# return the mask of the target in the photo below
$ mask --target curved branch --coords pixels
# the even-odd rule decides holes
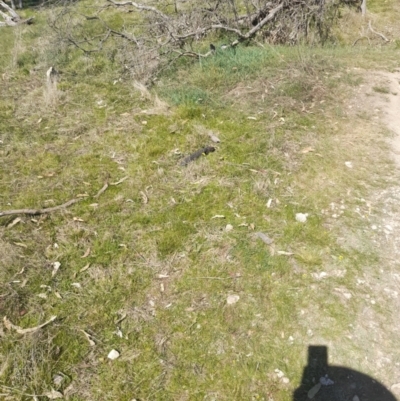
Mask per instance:
[[[53,207],[41,209],[23,209],[11,210],[0,212],[0,217],[20,214],[31,215],[37,215],[44,214],[59,210],[65,208],[82,200],[84,198],[76,198],[62,204],[54,207]]]
[[[117,2],[113,0],[107,0],[109,1],[113,4],[117,6],[122,6],[131,5],[140,10],[150,11],[155,13],[162,17],[164,19],[169,21],[169,17],[156,8],[151,6],[146,6],[132,1],[118,2]]]

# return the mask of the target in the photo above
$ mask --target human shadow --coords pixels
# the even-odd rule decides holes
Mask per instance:
[[[325,346],[317,346],[311,345],[308,349],[308,364],[305,366],[300,387],[295,390],[293,394],[293,401],[307,401],[311,400],[316,401],[397,401],[396,397],[383,385],[373,378],[364,374],[346,367],[336,366],[332,366],[328,364],[328,348]]]

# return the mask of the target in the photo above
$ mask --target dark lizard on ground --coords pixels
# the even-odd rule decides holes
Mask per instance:
[[[210,153],[215,151],[215,148],[211,146],[207,146],[203,148],[202,148],[186,157],[187,158],[184,158],[180,164],[183,166],[186,166],[191,162],[197,159],[203,155],[207,155]]]

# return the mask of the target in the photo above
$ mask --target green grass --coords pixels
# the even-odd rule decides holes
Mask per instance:
[[[15,398],[28,399],[24,394],[44,394],[54,388],[76,400],[204,400],[289,400],[300,379],[311,325],[319,341],[338,342],[360,309],[359,301],[339,302],[331,289],[341,286],[356,290],[356,277],[366,263],[379,263],[372,251],[338,245],[336,239],[342,227],[364,227],[351,207],[369,190],[361,184],[391,164],[381,157],[381,164],[371,162],[381,156],[382,142],[376,147],[376,132],[362,126],[357,133],[350,118],[344,116],[345,99],[363,80],[346,68],[372,65],[395,65],[398,54],[394,48],[362,50],[345,48],[239,47],[234,51],[218,52],[214,57],[165,72],[153,91],[171,104],[171,110],[157,114],[141,113],[155,105],[134,88],[130,79],[120,77],[113,60],[98,54],[88,57],[73,49],[54,50],[50,42],[39,52],[41,24],[6,31],[0,54],[1,73],[7,74],[0,89],[0,137],[1,141],[0,209],[55,206],[84,193],[90,197],[65,210],[32,218],[23,215],[21,222],[7,229],[13,218],[0,218],[0,314],[23,328],[34,326],[57,314],[58,320],[33,335],[21,336],[5,329],[0,346],[2,391]],[[179,165],[179,153],[186,155],[209,143],[209,138],[197,126],[215,132],[221,139],[216,151],[184,168]],[[47,104],[43,79],[52,54],[62,70],[56,103]],[[344,199],[348,208],[336,227],[322,211]],[[346,275],[319,282],[312,274],[346,269]],[[359,160],[363,168],[350,172],[343,166],[346,160]],[[275,240],[269,247],[254,235],[261,230]],[[273,375],[276,368],[285,372],[291,383],[284,385]],[[105,183],[114,183],[127,176],[119,185],[112,185],[97,199],[92,198]],[[294,220],[297,212],[310,213],[306,225]],[[363,133],[358,147],[347,146],[351,136]],[[229,293],[241,296],[237,304],[229,306],[225,303]],[[114,348],[122,355],[112,363],[106,356]],[[82,330],[92,335],[96,345],[91,347]],[[57,275],[52,276],[54,261],[62,263]],[[55,374],[64,377],[59,385],[54,384]],[[293,256],[281,255],[278,251],[293,252]],[[316,151],[302,153],[309,146]]]

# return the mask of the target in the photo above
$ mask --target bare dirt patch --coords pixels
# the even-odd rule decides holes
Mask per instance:
[[[353,236],[357,241],[347,242],[356,249],[360,246],[370,246],[372,252],[379,256],[379,263],[366,263],[365,270],[356,278],[357,286],[360,290],[357,296],[363,299],[358,317],[349,329],[348,338],[358,345],[360,352],[364,354],[364,358],[358,358],[360,370],[371,374],[382,382],[400,399],[399,383],[400,379],[400,321],[399,317],[400,301],[400,189],[399,181],[400,153],[400,71],[391,73],[379,71],[363,74],[366,82],[358,88],[356,96],[349,106],[350,113],[355,112],[355,122],[363,124],[367,121],[367,126],[371,129],[376,129],[377,141],[382,129],[388,130],[387,141],[390,151],[390,156],[394,161],[392,171],[382,171],[382,180],[387,183],[386,188],[377,190],[371,189],[368,199],[364,199],[364,205],[358,211],[364,223],[363,228],[354,230],[344,235],[344,241]]]

